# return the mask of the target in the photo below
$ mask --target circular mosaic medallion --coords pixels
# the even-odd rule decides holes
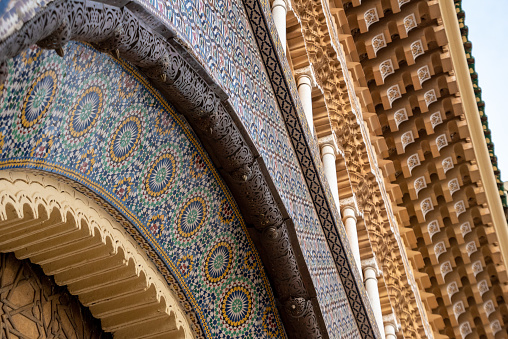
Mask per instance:
[[[140,119],[135,116],[131,116],[124,120],[121,124],[116,130],[113,135],[110,145],[110,155],[113,161],[120,162],[126,159],[132,154],[140,140],[141,134],[141,127],[142,125]]]
[[[25,98],[21,111],[21,122],[23,127],[29,128],[38,123],[43,117],[48,110],[54,100],[57,88],[57,78],[56,73],[52,70],[48,70],[38,77],[32,84]]]
[[[112,126],[108,126],[106,131],[102,132],[102,125],[105,119],[111,116],[112,107],[111,102],[111,94],[110,85],[105,75],[98,72],[98,74],[91,75],[89,74],[82,79],[74,77],[70,74],[67,75],[66,82],[72,81],[73,86],[62,86],[60,98],[62,98],[62,123],[60,129],[62,137],[61,140],[63,148],[67,150],[74,150],[88,147],[93,144],[97,144],[100,136],[105,138],[104,133],[112,134]],[[71,108],[70,113],[66,112],[67,106]],[[102,156],[105,152],[101,151],[98,155]]]
[[[216,283],[224,279],[227,275],[232,265],[233,254],[231,246],[225,241],[222,241],[216,244],[215,244],[211,251],[209,252],[205,261],[205,273],[207,278],[209,282]]]
[[[102,110],[103,102],[103,94],[100,88],[96,86],[92,86],[87,89],[79,96],[71,114],[69,125],[70,134],[74,137],[80,137],[87,133],[95,125]]]
[[[118,173],[126,171],[132,171],[134,167],[144,171],[144,177],[147,176],[151,165],[155,160],[157,155],[168,153],[168,147],[161,148],[148,152],[146,147],[153,132],[150,127],[149,116],[151,113],[148,107],[142,103],[131,104],[127,107],[116,108],[110,112],[106,118],[105,114],[99,130],[107,141],[107,148],[102,154],[102,160],[104,167],[113,172]],[[154,197],[146,192],[144,180],[141,181],[144,193],[150,200]],[[175,156],[176,163],[178,163],[176,152],[171,150],[172,155]],[[117,110],[122,112],[122,116],[117,116]]]
[[[251,292],[246,286],[241,285],[237,285],[228,289],[220,302],[221,318],[231,327],[237,328],[247,322],[252,313],[253,303]]]
[[[174,156],[170,153],[166,153],[158,157],[151,165],[149,170],[148,175],[145,180],[145,188],[148,194],[153,197],[158,197],[165,193],[169,188],[173,182],[176,172],[176,164]]]
[[[195,235],[204,223],[206,219],[206,211],[207,207],[204,199],[198,196],[194,196],[185,203],[184,207],[180,210],[177,221],[177,225],[178,231],[181,237],[185,238],[189,238]]]

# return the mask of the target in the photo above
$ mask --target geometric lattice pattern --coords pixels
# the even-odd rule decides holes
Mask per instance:
[[[24,339],[35,338],[88,338],[92,339],[111,338],[111,334],[102,332],[100,321],[92,317],[89,310],[83,307],[75,297],[69,294],[65,287],[57,286],[52,279],[44,275],[41,268],[32,264],[28,260],[18,261],[12,253],[8,254],[0,253],[0,338],[20,338]]]

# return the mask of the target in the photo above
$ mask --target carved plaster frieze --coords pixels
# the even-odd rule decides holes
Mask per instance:
[[[477,251],[477,247],[475,241],[472,241],[466,244],[466,251],[469,257],[471,257],[472,254]]]
[[[447,285],[447,293],[450,299],[451,299],[452,296],[459,291],[457,283],[454,281]]]
[[[448,145],[448,142],[445,134],[442,134],[436,138],[436,145],[439,152],[440,150]]]
[[[344,155],[348,168],[353,190],[357,198],[358,205],[364,216],[365,223],[369,229],[369,239],[374,250],[383,258],[392,250],[402,254],[386,272],[393,276],[405,275],[408,279],[399,279],[394,282],[400,292],[409,295],[416,295],[411,311],[406,307],[397,307],[394,312],[400,317],[407,312],[412,315],[410,319],[404,316],[403,332],[408,336],[421,327],[428,337],[433,337],[426,320],[426,314],[418,296],[418,289],[412,292],[411,287],[414,282],[407,257],[401,249],[403,245],[395,235],[383,236],[388,225],[393,230],[396,223],[381,177],[376,165],[376,157],[372,155],[372,146],[366,143],[369,139],[369,135],[361,121],[361,109],[354,95],[350,98],[347,91],[354,93],[350,76],[348,75],[345,58],[340,49],[334,49],[333,44],[336,32],[323,18],[328,19],[327,4],[317,0],[295,0],[293,3],[295,16],[300,20],[309,60],[316,71],[316,79],[323,92],[330,120],[336,132],[340,137],[340,142],[344,149]],[[383,214],[377,213],[378,208],[373,208],[372,203],[373,199],[379,199],[380,203],[379,208],[385,208],[387,213]],[[387,46],[383,35],[379,41],[372,41],[372,48]],[[336,100],[343,100],[345,104],[338,106]],[[344,77],[336,77],[342,72]]]
[[[375,54],[377,55],[377,52],[381,49],[387,46],[386,40],[385,39],[384,34],[379,34],[372,38],[372,46]]]
[[[448,158],[443,159],[442,164],[443,169],[445,173],[449,170],[453,168],[454,168],[454,166],[453,161],[451,157],[446,157]]]
[[[460,229],[462,235],[464,238],[466,234],[470,232],[471,232],[471,227],[469,222],[464,222],[466,223],[461,224]]]
[[[489,286],[488,285],[487,280],[483,280],[479,282],[478,281],[477,287],[480,294],[480,296],[482,296],[489,290]]]
[[[417,196],[418,197],[419,192],[423,189],[427,187],[427,184],[424,176],[421,176],[415,180],[413,185]]]
[[[399,85],[394,85],[387,89],[387,94],[386,94],[391,107],[394,101],[402,97]]]
[[[443,278],[449,273],[453,271],[452,265],[450,261],[446,261],[440,265],[440,271]]]
[[[458,319],[461,314],[466,312],[464,305],[462,301],[459,301],[453,305],[453,311],[456,319]]]
[[[398,128],[401,123],[408,120],[408,116],[405,108],[403,108],[395,112],[394,117],[397,127]]]
[[[493,312],[495,312],[495,308],[494,304],[492,300],[487,300],[483,305],[484,310],[488,318]]]
[[[430,116],[430,120],[432,128],[434,129],[435,127],[443,122],[440,111],[434,113]]]
[[[434,89],[432,89],[428,91],[424,94],[424,100],[426,104],[427,108],[428,107],[433,103],[437,101],[437,97]]]
[[[418,26],[417,25],[416,19],[414,13],[412,13],[404,18],[403,20],[403,24],[406,32],[407,33],[414,28]]]
[[[461,200],[454,204],[454,208],[456,212],[457,217],[459,216],[466,211],[466,209],[465,204],[463,200]]]
[[[432,237],[436,234],[440,232],[440,229],[439,224],[437,220],[430,221],[427,227],[428,232],[431,239],[432,241]]]
[[[450,192],[451,196],[452,195],[456,192],[460,190],[460,186],[457,178],[454,178],[448,182],[448,188]]]
[[[459,329],[462,336],[462,338],[464,338],[468,335],[472,333],[472,331],[469,321],[468,323],[467,321],[461,324],[460,323]]]
[[[394,73],[394,69],[393,64],[391,59],[388,59],[380,64],[379,67],[380,73],[383,80],[384,81],[387,76],[392,74]]]
[[[420,85],[427,80],[429,80],[431,77],[429,67],[426,65],[417,70],[417,74],[420,84]]]
[[[407,158],[407,162],[408,168],[410,173],[412,173],[412,170],[416,167],[420,165],[421,165],[420,158],[419,160],[419,155],[416,153]]]
[[[413,57],[413,59],[415,59],[419,56],[424,54],[424,50],[423,45],[421,40],[417,40],[410,45],[410,49]]]
[[[491,330],[494,335],[501,331],[502,331],[502,327],[499,320],[495,320],[490,324]]]
[[[421,210],[424,218],[424,220],[428,212],[434,210],[434,206],[432,202],[431,198],[427,198],[423,200],[422,200],[420,204]]]
[[[434,252],[436,256],[437,259],[439,259],[439,256],[447,251],[446,248],[444,241],[443,241],[436,243],[436,245],[434,247]]]
[[[374,24],[374,23],[379,21],[379,17],[377,11],[377,10],[375,7],[368,10],[364,13],[364,18],[367,28],[368,29],[370,25]]]
[[[471,268],[475,277],[481,272],[483,271],[483,266],[481,261],[479,260],[473,263],[472,262]]]
[[[399,8],[403,6],[401,5],[403,5],[410,2],[412,0],[398,0]]]

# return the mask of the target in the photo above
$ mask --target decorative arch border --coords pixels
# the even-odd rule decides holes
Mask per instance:
[[[78,296],[82,304],[90,309],[93,315],[101,321],[103,330],[123,338],[156,335],[172,338],[195,338],[195,333],[190,327],[191,322],[174,292],[140,245],[115,218],[96,202],[69,185],[51,175],[38,174],[24,170],[16,171],[2,170],[0,174],[0,252],[14,252],[18,259],[28,259],[41,266],[45,274],[53,276],[58,285],[66,285],[71,293]]]
[[[294,227],[270,177],[263,161],[228,101],[227,96],[193,57],[180,44],[166,25],[135,2],[111,0],[112,5],[82,0],[55,0],[41,10],[17,31],[0,43],[0,86],[6,80],[7,61],[35,43],[41,48],[52,49],[62,56],[64,44],[72,40],[91,43],[96,49],[127,60],[139,68],[150,80],[152,85],[185,116],[202,142],[235,197],[246,223],[253,226],[250,232],[276,294],[278,307],[288,336],[298,338],[327,338],[328,336],[311,278],[300,248]],[[373,318],[369,305],[360,300],[366,297],[351,280],[351,270],[342,248],[340,258],[335,259],[340,273],[344,269],[349,273],[344,286],[350,288],[348,295],[360,329],[369,338],[373,337],[369,318]],[[334,247],[339,246],[340,239],[335,234]],[[319,190],[323,190],[316,176]],[[157,262],[161,258],[151,258]]]

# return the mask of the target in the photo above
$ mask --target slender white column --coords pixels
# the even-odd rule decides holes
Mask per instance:
[[[345,225],[346,232],[350,245],[356,264],[361,276],[363,276],[361,262],[359,244],[358,239],[357,226],[356,209],[354,203],[354,198],[349,198],[340,201],[341,208],[343,221]]]
[[[383,319],[378,288],[378,282],[377,277],[380,273],[375,258],[370,258],[372,259],[363,260],[362,265],[364,273],[364,281],[366,290],[370,300],[372,309],[376,319],[382,338],[385,338],[384,332]]]
[[[398,323],[396,318],[394,314],[393,313],[386,316],[383,316],[384,327],[385,333],[385,339],[397,339],[397,335],[396,334],[400,329],[400,324]]]
[[[314,81],[312,72],[310,66],[295,71],[297,79],[298,89],[299,94],[309,127],[311,131],[312,135],[314,135],[313,111],[312,108],[312,89]]]
[[[334,141],[333,135],[319,139],[319,143],[321,147],[321,152],[325,175],[328,181],[332,195],[335,201],[337,208],[339,208],[339,199],[337,179],[336,166],[335,160],[336,160],[337,149],[336,145]]]
[[[286,52],[286,23],[287,5],[284,0],[275,0],[272,5],[272,13],[275,24],[284,52]]]

